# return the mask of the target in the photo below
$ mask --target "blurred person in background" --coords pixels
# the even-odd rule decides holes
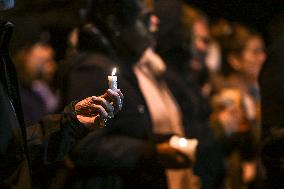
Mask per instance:
[[[16,56],[16,65],[19,71],[20,87],[21,95],[23,106],[23,111],[25,118],[26,124],[31,124],[36,122],[42,118],[45,114],[52,113],[56,110],[58,103],[58,96],[52,86],[53,81],[55,73],[57,68],[57,64],[54,59],[55,53],[52,47],[46,43],[38,42],[31,45],[29,45],[19,50]]]
[[[232,32],[232,28],[230,22],[224,19],[220,19],[220,20],[215,21],[210,25],[211,41],[208,54],[207,59],[208,66],[212,68],[210,72],[210,82],[212,86],[212,94],[213,94],[217,91],[218,91],[224,86],[220,85],[224,80],[224,74],[222,71],[222,58],[224,58],[224,56],[222,56],[224,49],[221,47],[224,47],[226,42],[227,38],[226,36],[230,36]]]
[[[227,42],[223,43],[222,52],[223,60],[222,67],[222,71],[225,77],[229,83],[243,89],[249,94],[256,100],[259,100],[259,95],[257,79],[259,75],[260,70],[266,58],[264,42],[261,36],[257,33],[244,26],[237,24],[233,26],[231,34],[228,35]]]
[[[195,78],[195,79],[199,84],[203,95],[207,97],[210,95],[209,72],[206,60],[208,53],[209,46],[210,42],[210,34],[208,22],[208,19],[205,13],[198,9],[190,6],[184,6],[183,9],[182,21],[185,28],[184,28],[186,36],[187,42],[190,43],[191,53],[191,58],[188,63],[189,70],[188,75]]]
[[[157,45],[155,47],[156,52],[159,54],[166,64],[168,69],[169,70],[174,73],[176,78],[180,78],[182,82],[186,83],[187,87],[195,97],[195,101],[203,111],[203,119],[208,120],[210,112],[210,108],[208,98],[211,92],[211,88],[209,82],[208,70],[205,63],[206,54],[208,46],[209,34],[207,20],[206,16],[200,10],[190,6],[182,1],[176,0],[157,0],[155,3],[155,12],[159,19],[159,29],[155,35]],[[195,66],[191,67],[192,65],[196,65],[196,69],[194,72]],[[194,64],[191,64],[193,59]],[[193,27],[195,27],[194,32]]]
[[[179,1],[173,0],[155,1],[155,12],[159,19],[159,28],[155,35],[157,42],[155,49],[165,62],[167,66],[167,72],[179,83],[184,83],[184,90],[189,90],[195,105],[191,105],[192,109],[199,110],[202,118],[206,123],[209,120],[210,108],[208,101],[211,90],[208,69],[206,64],[207,54],[210,42],[209,36],[208,21],[205,14],[200,10]],[[219,179],[222,178],[222,166],[219,164],[213,168],[213,164],[209,165],[206,165],[207,169],[211,167],[211,175],[207,174],[207,171],[200,169],[201,170],[196,169],[196,173],[201,177],[202,182],[204,188],[218,188]],[[224,160],[221,155],[218,160],[222,161]],[[196,71],[194,67],[190,67],[196,64]],[[174,88],[172,84],[169,87]],[[173,92],[178,90],[172,89]],[[191,62],[195,62],[192,64],[191,66]]]
[[[222,66],[223,80],[219,80],[219,85],[215,91],[217,91],[212,99],[213,113],[211,117],[212,125],[216,135],[223,141],[224,148],[227,152],[228,161],[227,159],[228,172],[225,187],[232,188],[244,188],[253,187],[255,183],[259,173],[261,173],[261,169],[257,167],[259,163],[257,156],[258,146],[260,134],[260,96],[257,81],[261,67],[267,57],[264,51],[264,43],[262,38],[259,34],[252,31],[248,28],[239,24],[226,25],[230,28],[230,32],[224,32],[224,36],[219,39],[222,55]]]
[[[207,17],[205,13],[198,9],[185,3],[176,0],[172,1],[161,1],[156,1],[156,11],[157,15],[160,19],[160,28],[156,35],[157,39],[157,43],[156,50],[166,62],[170,68],[179,73],[191,88],[195,84],[206,98],[210,95],[209,75],[206,59],[210,42],[210,34]],[[171,12],[171,14],[167,13]]]
[[[76,49],[78,41],[78,28],[76,27],[72,29],[69,34],[67,40],[67,46],[65,58],[72,57],[75,53],[76,55]]]

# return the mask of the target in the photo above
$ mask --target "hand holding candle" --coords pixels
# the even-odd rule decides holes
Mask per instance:
[[[195,154],[196,148],[198,144],[198,140],[196,139],[191,139],[181,138],[175,135],[171,137],[169,142],[171,147],[172,147],[180,151],[185,154],[193,161],[195,160]]]
[[[121,110],[122,103],[123,99],[123,95],[119,90],[115,91],[108,89],[105,94],[104,94],[100,96],[94,96],[88,97],[80,101],[73,104],[74,108],[74,114],[78,120],[78,121],[84,125],[88,128],[93,128],[102,127],[106,126],[107,120],[112,117]],[[119,107],[119,103],[121,103],[120,105]]]

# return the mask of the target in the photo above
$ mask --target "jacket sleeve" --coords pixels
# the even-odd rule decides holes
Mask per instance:
[[[63,160],[65,155],[73,148],[77,140],[78,140],[87,134],[88,130],[76,119],[75,112],[73,109],[73,103],[72,103],[66,107],[61,115],[56,115],[48,116],[43,119],[37,124],[27,127],[27,137],[30,161],[31,163],[32,169],[40,165],[46,165],[61,161]]]
[[[91,133],[82,140],[80,142],[76,147],[73,153],[72,159],[74,160],[76,166],[83,167],[91,167],[97,170],[111,171],[116,170],[125,170],[134,169],[140,166],[148,164],[153,161],[153,157],[155,153],[155,149],[153,144],[146,140],[134,138],[125,135],[113,134],[106,129],[101,129],[95,131]]]

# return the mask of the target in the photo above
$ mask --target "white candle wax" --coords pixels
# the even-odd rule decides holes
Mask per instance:
[[[179,137],[175,135],[171,137],[169,141],[170,146],[180,151],[189,157],[190,157],[191,160],[194,160],[195,158],[196,149],[198,144],[198,140],[196,139],[188,139]]]
[[[184,138],[180,138],[178,142],[180,147],[187,147],[187,143],[188,143],[186,139]]]
[[[115,76],[116,70],[116,68],[114,68],[112,72],[112,75],[110,76],[108,76],[108,80],[109,88],[110,89],[114,90],[118,88],[117,83],[117,76]]]

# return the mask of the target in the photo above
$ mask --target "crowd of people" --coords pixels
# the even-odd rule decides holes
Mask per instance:
[[[272,175],[263,166],[268,164],[273,171],[283,172],[283,167],[271,166],[269,156],[271,142],[266,140],[264,155],[266,164],[260,158],[262,132],[261,123],[265,111],[261,110],[261,101],[260,94],[268,96],[267,89],[261,91],[258,82],[262,66],[266,60],[266,49],[264,40],[260,33],[241,23],[230,22],[224,19],[212,21],[203,11],[187,3],[177,0],[90,0],[86,6],[81,25],[71,30],[65,59],[56,63],[55,56],[56,52],[44,34],[37,42],[29,43],[17,52],[14,58],[19,80],[19,93],[15,69],[6,51],[9,35],[6,31],[1,32],[1,65],[0,159],[0,188],[90,189],[94,188],[189,189],[237,189],[268,188],[266,180]],[[114,67],[118,69],[117,77],[118,89],[108,89],[107,79]],[[279,142],[273,157],[283,160],[280,152],[283,133],[270,139]],[[266,122],[267,126],[279,124],[282,133],[283,119],[280,114],[279,119],[272,123]],[[0,25],[10,28],[10,23],[4,22]],[[11,124],[12,130],[1,126]],[[266,79],[262,80],[262,84],[267,86]],[[7,108],[2,113],[2,105]]]

